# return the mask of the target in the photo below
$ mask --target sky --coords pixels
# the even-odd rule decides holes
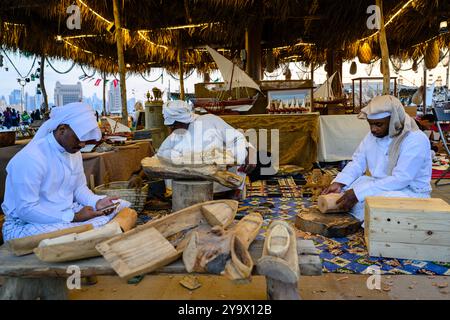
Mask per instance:
[[[53,102],[54,89],[56,82],[59,81],[63,84],[74,84],[78,81],[82,82],[83,92],[83,96],[90,97],[95,93],[99,99],[102,99],[102,85],[96,86],[94,84],[96,79],[100,78],[99,72],[95,74],[92,81],[87,80],[83,81],[78,79],[84,73],[77,64],[68,74],[59,74],[53,70],[46,63],[45,72],[45,81],[49,102]],[[126,82],[127,86],[127,99],[134,98],[138,101],[144,101],[146,92],[156,86],[163,91],[163,97],[170,85],[170,91],[175,92],[179,90],[179,81],[164,73],[163,79],[150,83],[144,80],[140,75],[128,77]],[[7,102],[9,94],[12,90],[21,88],[17,80],[18,74],[6,57],[4,57],[3,62],[4,66],[0,68],[0,96],[5,96]],[[18,70],[22,75],[26,75],[33,63],[33,57],[26,57],[18,53],[6,52]],[[349,73],[350,66],[350,62],[345,62],[343,66],[343,83],[351,83],[352,78],[368,76],[368,65],[361,64],[357,61],[357,72],[354,76]],[[418,72],[408,71],[401,71],[400,75],[403,79],[403,85],[421,85],[423,74],[423,69],[420,65]],[[446,84],[446,74],[447,68],[440,63],[436,68],[428,72],[428,78],[434,80],[440,76],[443,80],[443,84]],[[291,63],[290,68],[292,75],[292,79],[302,79],[310,75],[305,73],[306,69],[298,63]],[[194,93],[194,83],[202,82],[202,78],[195,71],[185,82],[185,92]],[[67,71],[72,65],[72,61],[50,60],[52,65],[59,71]],[[314,78],[316,84],[322,84],[326,79],[326,72],[322,66],[314,72]],[[276,70],[264,78],[266,80],[279,80],[284,79],[281,70]],[[31,95],[36,95],[36,85],[39,80],[27,83],[24,90]],[[146,78],[151,80],[160,77],[162,70],[159,68],[154,68]],[[382,76],[379,70],[379,60],[374,65],[371,76]],[[219,72],[214,72],[211,76],[212,81],[217,79],[222,80],[221,76]],[[411,67],[412,61],[403,63],[402,68],[406,69]],[[395,74],[391,66],[391,76],[400,76]],[[89,69],[85,69],[88,74],[92,74],[93,70]],[[32,71],[34,72],[38,66],[37,61]],[[107,79],[113,80],[115,78],[111,76]],[[7,66],[8,71],[4,70]]]

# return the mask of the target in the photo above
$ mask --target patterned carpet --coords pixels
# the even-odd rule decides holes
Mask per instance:
[[[362,228],[358,233],[345,238],[327,238],[297,230],[298,237],[313,240],[323,262],[323,271],[337,273],[366,273],[369,266],[378,266],[383,274],[416,274],[439,275],[450,275],[450,263],[445,263],[400,259],[378,258],[369,256],[365,245]],[[297,177],[282,177],[273,179],[257,184],[253,184],[248,193],[249,197],[240,203],[240,210],[237,215],[237,219],[241,218],[251,211],[256,210],[263,213],[264,222],[257,239],[264,239],[266,231],[271,221],[276,220],[284,220],[294,225],[296,215],[301,208],[311,206],[311,201],[307,194],[302,197],[288,196],[301,194],[301,184],[304,184],[304,179]]]

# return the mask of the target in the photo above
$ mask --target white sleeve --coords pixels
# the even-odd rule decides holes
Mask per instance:
[[[83,168],[81,157],[80,158],[80,163],[77,164],[77,170],[76,168],[77,175],[75,188],[74,195],[74,200],[80,204],[84,206],[90,206],[96,209],[96,205],[97,201],[107,196],[104,195],[97,195],[92,192],[87,186],[87,182],[85,174]]]
[[[430,144],[428,139],[424,135],[420,138],[412,137],[405,139],[400,147],[400,155],[396,166],[395,166],[391,175],[384,178],[378,179],[365,184],[356,186],[354,190],[356,197],[361,201],[368,196],[373,196],[377,190],[390,191],[396,191],[406,188],[414,179],[424,163],[430,156]]]
[[[367,135],[360,144],[357,149],[354,153],[352,157],[352,161],[348,163],[342,171],[336,177],[333,182],[343,183],[346,187],[351,184],[365,173],[367,165],[366,152],[366,148],[367,140],[369,139],[369,135]]]
[[[236,164],[244,164],[247,156],[247,147],[253,147],[247,141],[243,133],[234,128],[227,123],[220,117],[216,117],[215,126],[220,133],[224,142],[224,146],[231,151],[235,159]]]
[[[36,161],[30,161],[24,166],[12,165],[8,170],[6,188],[12,188],[14,191],[15,212],[18,218],[29,223],[48,224],[55,223],[70,222],[73,220],[74,214],[73,210],[70,208],[61,212],[61,211],[56,212],[45,207],[40,204],[40,198],[39,193],[42,181],[47,171]]]

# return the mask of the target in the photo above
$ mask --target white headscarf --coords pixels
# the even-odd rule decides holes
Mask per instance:
[[[97,141],[101,139],[101,131],[97,124],[95,112],[92,107],[85,103],[79,102],[70,103],[60,107],[55,107],[51,110],[50,117],[47,121],[44,122],[35,135],[31,142],[35,142],[47,136],[47,134],[53,131],[61,124],[66,124],[70,126],[80,141],[97,140]]]
[[[181,100],[176,100],[174,101],[170,101],[166,102],[163,106],[163,110],[164,124],[167,125],[172,125],[176,121],[184,123],[190,123],[194,121],[197,116],[192,110],[190,105],[186,102]]]
[[[415,131],[419,129],[415,121],[406,113],[402,104],[396,96],[386,95],[374,97],[366,107],[362,109],[358,117],[360,119],[366,119],[372,115],[376,115],[386,113],[383,115],[390,114],[389,135],[393,140],[389,147],[388,155],[389,159],[388,168],[388,175],[392,174],[393,169],[396,165],[400,154],[400,146],[405,137],[409,134],[410,131]],[[376,116],[370,118],[378,118]]]

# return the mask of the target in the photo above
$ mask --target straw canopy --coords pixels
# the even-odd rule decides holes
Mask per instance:
[[[262,30],[261,44],[264,55],[270,54],[277,66],[287,61],[301,61],[308,63],[324,64],[327,50],[340,50],[345,61],[356,57],[359,47],[366,43],[372,48],[373,61],[380,57],[377,30],[369,29],[367,23],[371,13],[367,13],[368,7],[374,3],[370,0],[258,0],[121,0],[120,5],[125,46],[124,53],[129,72],[145,72],[154,67],[163,67],[175,73],[178,68],[178,51],[182,47],[185,72],[195,68],[200,72],[207,72],[217,68],[203,46],[210,45],[229,58],[238,58],[240,50],[245,47],[245,29],[260,23]],[[113,23],[114,19],[112,1],[76,0],[5,0],[0,2],[0,43],[4,49],[18,50],[51,58],[70,59],[77,63],[110,73],[117,72],[117,49]],[[390,54],[399,60],[418,59],[423,56],[429,42],[436,41],[439,48],[448,48],[450,41],[449,33],[439,34],[439,23],[450,16],[450,5],[448,1],[432,0],[384,0],[383,5]],[[70,30],[66,24],[72,12],[67,13],[69,7],[74,4],[80,8],[81,28]]]

